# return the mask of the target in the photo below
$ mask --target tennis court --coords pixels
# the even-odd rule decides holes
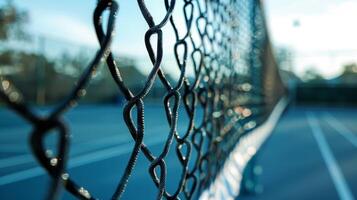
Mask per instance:
[[[281,119],[270,138],[257,158],[257,163],[262,166],[263,172],[259,179],[264,191],[256,196],[243,197],[240,199],[355,199],[357,194],[357,173],[355,169],[357,162],[356,136],[357,127],[354,121],[357,116],[356,108],[299,106],[299,107],[290,108]]]
[[[357,117],[357,108],[305,107],[299,106],[288,108],[279,121],[271,136],[263,146],[256,159],[257,164],[263,167],[263,173],[258,178],[259,182],[263,187],[263,192],[250,196],[240,196],[240,199],[340,199],[355,199],[357,188],[357,173],[355,169],[357,162],[356,135],[357,127],[353,119]],[[126,134],[116,134],[123,128],[113,124],[121,117],[121,110],[111,106],[82,106],[66,115],[66,119],[72,122],[71,127],[73,131],[73,146],[69,167],[69,173],[79,182],[85,182],[84,186],[90,190],[96,196],[109,199],[127,159],[133,142]],[[1,136],[1,156],[0,165],[1,169],[0,186],[0,194],[8,199],[40,199],[46,192],[48,178],[45,171],[37,165],[23,137],[27,137],[30,129],[21,119],[7,110],[1,109],[0,114],[2,130],[5,130]],[[156,188],[146,171],[150,163],[140,156],[135,168],[137,172],[131,178],[123,199],[155,199]],[[148,130],[146,137],[147,145],[155,150],[159,151],[164,142],[165,127],[160,127],[161,121],[155,120],[158,125],[156,130]],[[169,174],[168,188],[174,188],[180,171],[175,155],[170,155],[167,159]],[[160,107],[153,105],[148,108],[149,119],[159,119]],[[104,136],[100,138],[94,137],[99,131]],[[98,124],[98,112],[102,117],[102,122]],[[71,199],[70,194],[65,194],[64,199]],[[95,126],[87,126],[95,123]]]

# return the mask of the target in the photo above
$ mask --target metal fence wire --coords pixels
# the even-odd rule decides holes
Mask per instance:
[[[100,47],[72,90],[64,100],[47,116],[40,116],[31,111],[24,100],[13,98],[11,84],[5,77],[1,77],[0,96],[7,106],[31,124],[33,128],[30,138],[31,149],[38,162],[47,172],[51,179],[47,199],[55,199],[59,197],[59,191],[63,188],[79,199],[96,199],[91,193],[73,180],[67,171],[68,155],[70,147],[70,132],[64,122],[63,117],[84,94],[93,73],[101,63],[105,62],[121,94],[126,99],[123,111],[124,121],[134,142],[129,159],[123,172],[119,172],[113,169],[113,173],[122,173],[111,199],[119,199],[123,194],[132,174],[135,173],[134,167],[139,154],[143,154],[150,163],[149,172],[153,183],[157,188],[157,199],[198,198],[200,193],[212,183],[227,157],[239,140],[266,119],[275,104],[285,91],[273,56],[266,27],[262,3],[257,0],[163,0],[167,12],[160,21],[155,21],[144,0],[137,0],[137,4],[149,28],[144,35],[146,49],[152,64],[152,68],[142,89],[135,94],[126,85],[112,54],[111,45],[114,35],[116,18],[119,6],[115,0],[99,0],[93,14],[94,27]],[[170,128],[165,142],[159,154],[155,155],[145,143],[145,124],[144,101],[157,78],[164,87],[167,93],[163,96],[163,105],[165,109],[167,122]],[[176,189],[169,193],[166,186],[168,169],[165,160],[170,149],[174,148],[181,165],[181,172]],[[179,79],[175,83],[166,78],[162,63],[164,53],[174,55],[176,65],[168,67],[179,69]],[[57,155],[50,156],[46,154],[44,140],[49,131],[56,131],[58,138]],[[164,49],[165,36],[162,29],[169,26],[173,31],[176,41],[173,49]],[[184,113],[189,119],[185,132],[179,133],[177,129],[180,103],[184,105]],[[203,116],[200,122],[195,121],[198,110],[202,110]],[[183,25],[175,20],[185,21]],[[180,15],[184,19],[175,19]],[[102,15],[108,11],[110,15]],[[172,13],[182,13],[176,16]],[[188,67],[193,69],[189,73]]]

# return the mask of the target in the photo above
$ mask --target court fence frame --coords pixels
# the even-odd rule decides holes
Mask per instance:
[[[95,199],[91,193],[73,180],[67,170],[68,156],[70,145],[70,132],[62,116],[75,106],[84,95],[93,74],[101,63],[106,63],[106,70],[110,71],[113,80],[118,87],[118,91],[125,99],[123,115],[124,121],[134,142],[129,159],[123,172],[112,172],[122,174],[111,199],[121,199],[132,174],[139,154],[143,155],[151,163],[148,170],[153,183],[157,188],[157,199],[202,198],[211,198],[213,194],[223,194],[221,188],[217,184],[221,179],[221,174],[227,173],[226,166],[239,144],[249,141],[256,141],[256,152],[267,135],[251,134],[272,124],[272,119],[286,101],[281,99],[287,91],[280,77],[278,68],[274,58],[265,21],[263,3],[257,0],[164,0],[166,14],[157,22],[143,0],[137,1],[141,13],[149,28],[143,37],[152,68],[142,88],[136,94],[126,85],[111,51],[119,5],[116,0],[99,0],[93,14],[94,27],[100,47],[90,63],[86,68],[71,91],[47,116],[40,116],[33,112],[24,99],[20,99],[13,89],[14,83],[1,76],[0,99],[6,103],[8,108],[14,111],[32,125],[33,130],[30,134],[30,145],[34,156],[51,178],[51,182],[46,199],[59,199],[62,187],[78,199]],[[145,117],[144,110],[145,98],[150,92],[155,81],[160,81],[166,93],[162,98],[166,114],[167,124],[170,128],[161,152],[155,155],[145,143]],[[174,49],[170,50],[176,61],[176,68],[180,71],[178,80],[174,82],[167,79],[162,64],[164,48],[165,36],[163,29],[167,26],[171,27],[176,38]],[[176,189],[171,193],[166,189],[167,171],[165,160],[171,148],[175,150],[182,169]],[[55,131],[58,137],[57,155],[47,155],[44,140],[50,131]],[[185,114],[189,119],[186,132],[181,133],[177,132],[178,114]],[[199,123],[195,122],[198,107],[203,110],[203,117]],[[181,13],[181,19],[184,23],[184,27],[179,27],[176,20],[180,15],[176,13]],[[237,184],[233,184],[234,190],[229,196],[239,195]],[[185,113],[179,113],[179,105],[184,105]],[[187,73],[190,67],[193,74]],[[261,139],[248,139],[255,136]],[[197,156],[193,158],[193,150]]]

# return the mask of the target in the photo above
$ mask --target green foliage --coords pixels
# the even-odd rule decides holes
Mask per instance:
[[[317,69],[311,68],[307,70],[306,70],[304,75],[303,76],[303,80],[310,83],[320,83],[325,81],[324,77],[317,71],[315,70]]]
[[[0,7],[0,40],[6,40],[14,38],[19,39],[28,39],[29,37],[28,32],[27,34],[24,27],[28,23],[29,19],[28,14],[26,11],[20,10],[14,5],[13,1],[9,0],[7,0],[5,4],[4,5]]]
[[[82,52],[77,53],[79,54],[73,55],[67,52],[63,52],[59,57],[56,62],[55,68],[58,73],[60,73],[68,75],[74,77],[79,77],[80,75],[88,64],[90,60],[90,56]]]
[[[351,64],[347,64],[343,66],[343,73],[342,73],[343,75],[352,74],[357,74],[357,64],[355,63],[349,63]]]
[[[5,4],[4,5],[0,7],[0,40],[6,40],[14,38],[21,39],[28,39],[29,35],[26,32],[24,26],[28,23],[29,19],[28,14],[26,11],[19,10],[14,4],[12,0],[7,0]]]

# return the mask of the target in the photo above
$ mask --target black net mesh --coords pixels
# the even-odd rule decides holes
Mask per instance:
[[[113,169],[113,173],[122,173],[112,198],[117,199],[121,197],[131,176],[135,171],[134,166],[140,153],[151,163],[148,172],[157,188],[157,199],[197,198],[202,191],[209,186],[214,179],[238,140],[265,120],[284,90],[273,56],[267,33],[262,5],[259,0],[165,0],[166,15],[160,21],[155,21],[143,0],[138,0],[137,4],[149,28],[143,36],[147,52],[152,64],[151,69],[142,88],[134,92],[125,83],[111,51],[111,43],[114,36],[116,15],[119,11],[117,2],[113,0],[100,0],[94,12],[94,26],[100,48],[77,82],[70,94],[47,116],[40,116],[31,111],[22,98],[15,98],[11,83],[5,77],[1,77],[0,96],[7,106],[30,123],[33,128],[30,138],[31,148],[40,165],[46,170],[52,181],[47,198],[52,199],[58,197],[60,188],[64,188],[74,196],[81,199],[96,199],[91,193],[75,182],[67,172],[68,154],[70,147],[70,132],[63,120],[63,115],[71,109],[84,94],[93,73],[101,63],[106,63],[106,67],[110,72],[118,88],[119,92],[125,99],[123,119],[134,143],[124,171],[120,172]],[[162,104],[166,113],[166,120],[169,130],[166,135],[166,139],[159,153],[153,152],[145,143],[145,127],[150,127],[150,124],[145,124],[144,103],[145,97],[150,93],[155,81],[159,81],[165,90]],[[180,176],[176,177],[177,183],[176,190],[167,191],[167,176],[170,172],[165,161],[170,149],[175,151],[181,168]],[[47,134],[54,129],[58,137],[57,155],[50,156],[46,154],[46,148],[43,141]],[[164,54],[173,55],[175,64],[167,67],[178,70],[178,77],[176,81],[166,78],[162,63]],[[175,38],[174,49],[162,48],[168,37],[163,32],[164,28],[171,29]],[[178,118],[184,114],[188,119],[184,130],[178,131]],[[103,15],[104,11],[109,11],[109,15]],[[178,109],[181,104],[185,109]],[[199,112],[203,117],[196,117]]]

